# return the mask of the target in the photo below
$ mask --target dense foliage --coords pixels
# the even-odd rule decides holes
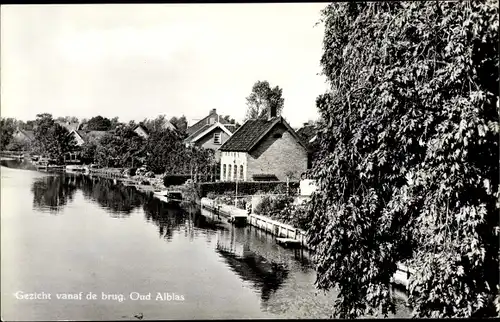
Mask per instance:
[[[317,286],[323,290],[338,286],[339,294],[334,310],[338,316],[351,318],[380,311],[384,314],[396,310],[390,294],[390,280],[399,261],[405,263],[416,272],[410,277],[409,300],[416,317],[465,317],[496,314],[489,309],[498,293],[499,243],[499,189],[498,30],[498,3],[494,1],[474,2],[432,2],[337,3],[327,6],[323,13],[325,26],[324,53],[321,61],[324,72],[331,84],[331,92],[318,97],[317,106],[325,123],[319,136],[322,154],[310,174],[319,182],[319,191],[313,195],[309,212],[314,218],[309,236],[317,269]]]
[[[279,181],[263,181],[259,182],[255,181],[237,182],[217,182],[203,183],[199,185],[200,192],[200,196],[204,197],[211,193],[217,195],[221,195],[227,192],[235,194],[237,185],[238,196],[271,193],[286,193],[288,190],[290,195],[294,195],[297,194],[299,187],[299,181],[289,182],[289,190],[287,187],[287,183]]]
[[[100,116],[93,117],[86,122],[85,126],[85,130],[98,131],[108,131],[112,129],[112,122],[110,119],[103,117],[99,115]]]
[[[183,115],[180,117],[173,117],[169,120],[171,124],[173,124],[180,133],[185,133],[188,127],[188,125],[186,117]]]
[[[0,118],[0,150],[5,150],[9,144],[12,140],[16,127],[15,120],[11,118]]]
[[[145,143],[143,138],[133,131],[134,127],[127,125],[119,125],[116,129],[105,134],[100,140],[95,150],[95,160],[98,165],[105,167],[136,167],[142,164],[141,160],[145,157]]]
[[[146,146],[147,152],[146,163],[149,169],[155,173],[160,174],[166,172],[168,165],[176,166],[180,164],[184,161],[182,157],[182,152],[185,148],[183,145],[181,140],[177,137],[175,132],[167,129],[160,129],[150,133]]]
[[[272,218],[283,223],[287,224],[302,230],[306,231],[310,228],[311,224],[311,219],[310,214],[308,209],[309,205],[308,203],[303,203],[299,204],[289,203],[285,208],[278,212],[274,214]]]
[[[282,96],[282,90],[279,86],[271,87],[268,81],[258,81],[253,85],[251,94],[246,98],[247,102],[247,109],[246,116],[245,120],[252,119],[263,118],[267,118],[269,115],[269,108],[274,107],[278,116],[280,115],[284,105],[284,99]]]
[[[76,143],[73,137],[67,129],[55,122],[51,115],[46,113],[44,114],[38,114],[35,122],[34,133],[34,151],[39,155],[53,159],[58,163],[63,163],[65,154],[74,151],[76,148]]]
[[[252,211],[257,214],[262,215],[269,216],[273,218],[292,203],[293,203],[294,198],[290,196],[284,195],[264,195]]]

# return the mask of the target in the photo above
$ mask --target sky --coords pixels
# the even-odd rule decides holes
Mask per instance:
[[[315,26],[326,3],[248,3],[244,4],[119,4],[79,5],[13,5],[1,7],[1,70],[1,116],[25,120],[34,119],[39,113],[51,113],[54,117],[75,116],[81,119],[99,115],[110,118],[118,116],[120,121],[141,120],[163,114],[168,117],[185,115],[190,124],[206,116],[212,108],[222,115],[229,115],[241,123],[246,113],[246,98],[257,80],[267,80],[273,86],[279,85],[283,90],[284,106],[282,115],[295,127],[318,117],[315,98],[327,90],[326,78],[320,75],[321,69],[320,62],[324,29],[322,25]]]

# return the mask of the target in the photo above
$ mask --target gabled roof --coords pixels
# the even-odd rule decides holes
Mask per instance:
[[[211,125],[207,125],[203,127],[202,128],[185,139],[185,142],[195,142],[202,138],[214,130],[218,128],[219,128],[224,131],[224,132],[230,136],[232,135],[232,131],[229,130],[225,125],[218,122],[215,123]]]
[[[68,122],[56,121],[56,123],[64,127],[70,132],[74,130],[77,131],[80,129],[81,125],[81,123],[77,122],[71,122],[73,123]]]
[[[106,133],[109,133],[106,131],[85,131],[81,130],[79,131],[73,131],[70,133],[74,133],[80,137],[84,142],[88,142],[92,140],[96,140],[97,141],[101,139]]]
[[[207,116],[203,118],[194,124],[190,126],[186,129],[186,133],[190,136],[197,132],[198,132],[207,125],[211,125],[213,124],[209,124],[209,120],[207,120],[211,117],[213,117],[217,120],[215,121],[218,122],[222,124],[229,124],[231,123],[227,121],[221,117],[220,116],[216,111],[216,109],[212,109]]]
[[[282,117],[276,117],[269,120],[267,119],[251,119],[246,121],[220,148],[221,151],[228,151],[249,152],[264,138],[267,133],[277,125],[280,124],[284,125],[287,129],[297,141],[301,145],[307,150],[307,148],[298,135]]]
[[[138,125],[134,127],[133,131],[134,131],[140,127],[142,129],[143,129],[144,132],[149,135],[150,134],[148,129],[143,125],[142,124],[138,124]]]
[[[18,132],[22,134],[30,140],[33,140],[34,138],[34,131],[28,131],[26,130],[18,129]]]
[[[304,142],[310,143],[316,135],[317,134],[317,130],[315,126],[313,125],[305,125],[297,131],[297,133],[301,138]]]

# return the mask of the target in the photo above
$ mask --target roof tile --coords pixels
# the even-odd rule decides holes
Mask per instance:
[[[276,119],[266,120],[268,119],[251,119],[244,123],[220,148],[221,151],[233,151],[248,152],[262,136],[264,134],[276,123]]]

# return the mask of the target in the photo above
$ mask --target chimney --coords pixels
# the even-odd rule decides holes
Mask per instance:
[[[212,109],[209,113],[210,114],[216,114],[216,109]]]
[[[269,119],[271,119],[277,116],[276,109],[276,107],[274,106],[270,106],[269,109]]]
[[[303,125],[304,127],[309,125],[309,123],[308,122],[304,122]]]

